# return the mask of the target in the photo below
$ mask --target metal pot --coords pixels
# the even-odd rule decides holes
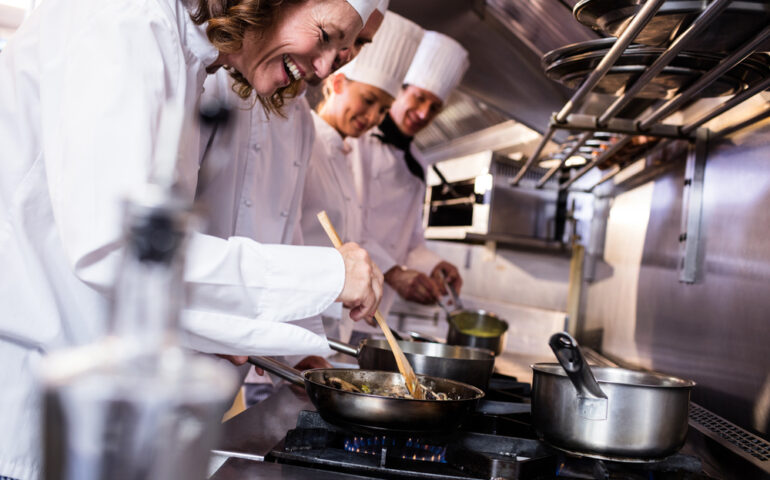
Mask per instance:
[[[487,349],[493,351],[495,355],[499,355],[504,349],[508,328],[508,324],[493,313],[482,310],[472,310],[462,309],[450,312],[447,316],[449,327],[447,335],[447,344]]]
[[[449,379],[469,384],[482,389],[486,389],[493,371],[495,358],[493,352],[487,349],[445,345],[437,343],[398,341],[399,345],[416,373]],[[332,339],[328,339],[329,345],[336,351],[357,357],[359,366],[364,369],[394,371],[398,371],[393,354],[386,340],[364,339],[357,347]]]
[[[438,304],[446,313],[449,326],[446,344],[464,346],[491,350],[495,355],[499,355],[504,349],[508,324],[493,313],[480,309],[475,310],[463,308],[462,303],[454,288],[441,276],[456,308],[452,311],[439,299]]]
[[[676,452],[684,444],[688,426],[689,393],[695,382],[655,373],[640,372],[612,367],[588,367],[574,339],[565,332],[552,335],[549,343],[561,364],[540,363],[533,365],[532,408],[532,424],[539,436],[555,447],[572,453],[597,458],[625,461],[646,461],[659,460]]]
[[[450,400],[415,400],[344,391],[327,385],[325,379],[333,375],[355,385],[404,385],[403,377],[399,373],[352,369],[314,369],[300,372],[272,359],[264,357],[249,357],[249,362],[267,370],[291,382],[304,387],[310,399],[323,418],[331,422],[377,429],[408,431],[450,431],[456,429],[469,414],[474,411],[477,403],[485,394],[478,388],[450,380],[422,375],[417,375],[420,383],[429,387],[435,392],[448,393]]]

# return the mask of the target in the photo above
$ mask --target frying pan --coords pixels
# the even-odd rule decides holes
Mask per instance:
[[[450,400],[422,400],[397,398],[345,391],[326,385],[325,378],[336,377],[355,385],[376,385],[382,387],[405,384],[400,373],[354,369],[314,369],[300,372],[272,359],[264,357],[249,357],[249,362],[305,388],[310,399],[323,418],[333,423],[383,430],[434,432],[455,430],[475,408],[478,400],[485,395],[480,389],[463,383],[436,377],[417,375],[419,382],[435,392],[446,393]]]
[[[447,345],[437,343],[398,341],[399,345],[416,373],[454,380],[474,386],[483,390],[487,388],[494,366],[494,353],[487,349]],[[332,349],[345,354],[357,357],[359,366],[364,369],[394,371],[398,371],[391,349],[385,340],[366,339],[361,341],[357,347],[332,339],[328,339],[329,344]]]

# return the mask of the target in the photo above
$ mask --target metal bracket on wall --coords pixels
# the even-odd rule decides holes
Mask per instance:
[[[695,142],[690,145],[685,169],[681,225],[679,240],[680,247],[679,280],[684,283],[695,283],[701,276],[703,256],[702,251],[702,226],[703,192],[705,168],[708,152],[709,130],[705,128],[699,128],[696,133]]]

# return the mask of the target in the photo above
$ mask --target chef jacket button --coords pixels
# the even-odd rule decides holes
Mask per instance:
[[[256,143],[252,146],[252,147],[254,151],[259,151],[261,148],[260,144]]]
[[[253,203],[249,200],[246,200],[243,202],[245,206],[250,207],[252,204]]]
[[[299,167],[301,166],[301,162],[297,160],[296,159],[293,163],[293,164],[295,167]]]
[[[289,212],[285,210],[283,211],[281,211],[280,214],[282,217],[287,217],[289,216]]]

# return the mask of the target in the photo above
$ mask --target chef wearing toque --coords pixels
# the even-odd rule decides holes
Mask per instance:
[[[324,98],[313,118],[316,128],[316,139],[305,183],[301,214],[301,231],[307,245],[329,245],[328,238],[315,216],[318,211],[325,210],[343,241],[362,242],[362,210],[347,141],[364,135],[382,121],[400,90],[405,75],[425,31],[416,24],[392,12],[387,12],[382,25],[371,44],[364,47],[357,58],[327,79],[324,86]],[[347,339],[351,330],[347,313],[333,305],[324,314],[327,332],[337,338]],[[338,332],[337,325],[341,318],[345,319]]]
[[[261,109],[280,110],[284,98],[294,92],[302,78],[327,77],[336,58],[351,48],[377,0],[296,0],[281,3],[247,0],[47,0],[34,9],[0,54],[0,143],[3,149],[0,175],[0,301],[5,307],[0,325],[0,432],[0,476],[26,480],[39,477],[41,462],[40,400],[34,384],[34,372],[50,352],[95,341],[104,335],[115,276],[123,252],[121,199],[142,189],[160,168],[174,172],[175,192],[186,201],[193,201],[199,170],[199,132],[192,126],[206,73],[224,67],[237,78],[239,91],[245,96],[256,90]],[[196,232],[191,235],[185,265],[184,345],[203,352],[235,355],[264,354],[300,350],[324,343],[322,338],[289,322],[316,314],[338,299],[358,309],[358,315],[371,316],[378,303],[381,278],[363,249],[349,245],[340,249],[259,245],[253,240],[235,237],[226,240]],[[155,157],[160,123],[170,104],[184,106],[183,138],[176,156]]]
[[[469,65],[467,51],[455,40],[438,32],[428,31],[424,36],[404,81],[404,85],[381,125],[374,131],[352,142],[352,156],[361,176],[361,198],[363,206],[363,244],[385,275],[387,285],[379,308],[386,316],[397,293],[408,300],[429,304],[434,303],[445,290],[441,275],[459,292],[462,280],[456,267],[440,258],[425,246],[422,215],[425,192],[424,166],[412,145],[413,137],[428,125],[441,111],[450,93],[460,82]]]
[[[206,233],[222,238],[236,236],[249,238],[263,243],[304,245],[298,219],[305,177],[315,137],[315,128],[303,87],[298,96],[287,101],[281,114],[268,114],[261,108],[250,108],[255,99],[242,99],[232,90],[233,80],[221,69],[215,75],[209,75],[204,84],[203,104],[224,104],[230,107],[230,120],[225,124],[214,128],[208,125],[201,126],[201,151],[206,152],[202,169],[204,173],[198,181],[197,199],[212,213],[206,226]],[[357,55],[363,46],[370,43],[382,23],[389,1],[381,0],[369,17],[352,47],[338,57],[337,63],[343,64]],[[246,377],[245,392],[246,405],[251,406],[269,387],[270,381],[266,376],[258,376],[252,368]],[[291,323],[323,337],[324,331],[320,316],[296,320]],[[320,345],[303,353],[324,356],[332,352],[326,346]],[[316,368],[326,366],[316,356],[303,363],[303,368]],[[294,364],[297,358],[287,358],[287,362]],[[314,78],[310,83],[318,83]]]

